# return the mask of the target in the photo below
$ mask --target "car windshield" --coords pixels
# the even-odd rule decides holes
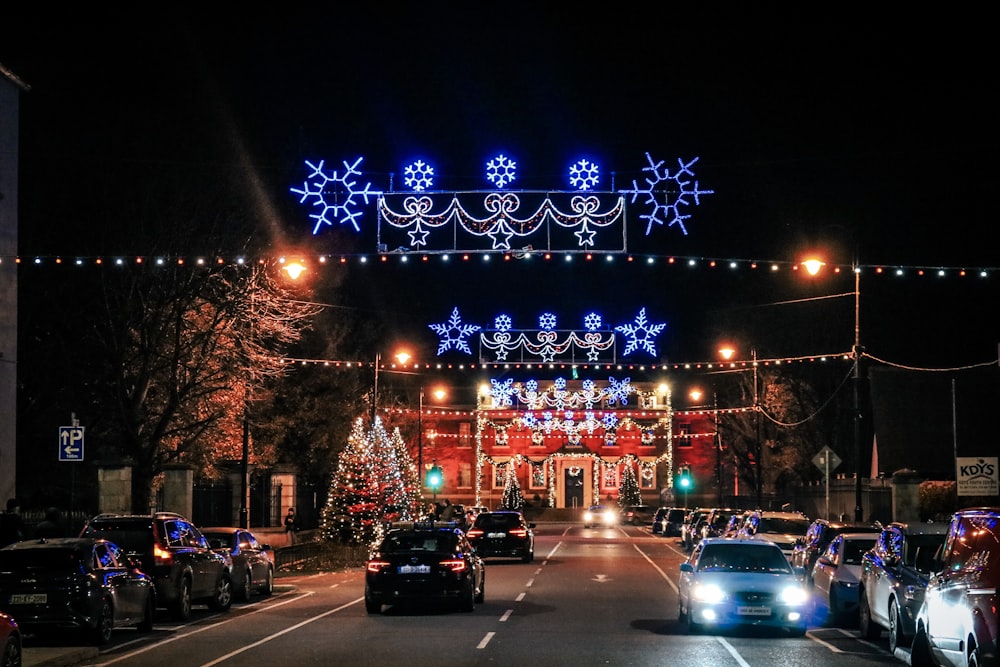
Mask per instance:
[[[765,517],[760,519],[757,532],[771,534],[805,534],[809,527],[809,521],[805,519],[793,519],[783,518]]]
[[[407,551],[453,551],[456,540],[455,535],[441,534],[413,533],[400,533],[398,534],[390,534],[383,542],[380,549],[383,553],[391,553]]]
[[[705,547],[698,561],[697,571],[748,572],[758,572],[787,574],[791,573],[790,565],[782,552],[776,548],[765,548],[751,547],[741,544],[713,544]]]
[[[849,540],[844,542],[842,558],[842,563],[850,565],[861,565],[863,554],[875,546],[875,537],[871,539],[859,540]]]
[[[485,529],[498,528],[506,528],[516,526],[520,523],[518,516],[515,515],[490,513],[477,516],[475,523],[476,527]]]
[[[942,534],[928,534],[924,535],[912,535],[907,538],[905,546],[904,563],[922,572],[930,572],[935,566],[935,555],[938,549],[944,542],[946,536]]]

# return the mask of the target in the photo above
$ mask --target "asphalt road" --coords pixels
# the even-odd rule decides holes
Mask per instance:
[[[486,600],[470,614],[443,608],[387,608],[382,615],[367,615],[363,603],[363,573],[359,570],[280,578],[274,596],[234,605],[228,614],[216,614],[199,607],[190,623],[176,624],[160,617],[152,633],[143,636],[131,630],[117,630],[110,646],[101,650],[28,642],[24,665],[115,665],[148,667],[186,665],[210,666],[236,663],[318,665],[481,665],[508,664],[639,665],[773,667],[809,665],[908,664],[908,654],[889,655],[886,637],[874,642],[863,641],[855,629],[815,626],[803,638],[794,638],[781,631],[729,631],[691,635],[677,619],[676,583],[679,563],[686,557],[675,538],[652,537],[644,527],[586,528],[576,524],[541,524],[537,529],[535,562],[489,560],[487,566]]]

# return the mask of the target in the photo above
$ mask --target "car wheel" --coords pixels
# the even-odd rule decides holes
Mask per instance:
[[[367,613],[371,615],[380,614],[382,609],[382,605],[380,601],[375,600],[366,588],[365,597],[365,608]]]
[[[678,601],[678,621],[682,623],[686,622],[686,614],[684,610],[683,605]]]
[[[137,627],[138,631],[144,633],[152,632],[155,612],[155,604],[152,591],[147,596],[144,606],[143,616]]]
[[[262,590],[262,594],[266,596],[272,595],[274,586],[274,577],[273,568],[269,567],[267,571],[266,577],[265,584]]]
[[[96,624],[90,633],[91,643],[96,646],[102,646],[106,644],[110,641],[114,625],[114,618],[112,604],[107,600],[103,600],[101,606],[96,622]]]
[[[891,653],[895,653],[896,649],[904,645],[907,638],[902,627],[902,621],[899,608],[897,603],[893,602],[890,607],[889,612],[889,627],[888,631],[889,639],[889,649]]]
[[[881,629],[873,622],[865,591],[860,589],[859,594],[859,630],[861,634],[865,639],[872,640],[877,639],[881,634]]]
[[[253,584],[250,570],[249,568],[245,570],[242,583],[242,588],[240,592],[240,601],[247,602],[251,601]]]
[[[910,663],[911,667],[932,667],[933,663],[928,639],[923,628],[921,627],[916,630],[911,649]]]
[[[7,639],[0,657],[0,666],[5,667],[21,667],[23,658],[21,646],[16,637],[12,636]]]
[[[191,615],[191,597],[190,582],[187,578],[183,578],[181,584],[177,597],[172,606],[172,612],[174,617],[178,620],[184,621],[189,619]]]
[[[973,648],[969,655],[967,663],[968,667],[978,667],[981,663],[980,658],[980,654],[978,647]]]
[[[470,612],[474,611],[475,605],[475,586],[471,579],[470,579],[462,591],[459,600],[459,609],[463,612]]]
[[[217,582],[215,592],[210,602],[210,608],[216,611],[227,611],[231,606],[233,598],[233,590],[231,578],[228,573],[224,573],[219,578]]]

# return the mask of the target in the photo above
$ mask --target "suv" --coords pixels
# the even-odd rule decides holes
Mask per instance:
[[[753,539],[760,539],[772,541],[778,545],[789,560],[797,540],[805,535],[810,526],[810,519],[800,512],[755,510],[747,516],[737,536]]]
[[[81,533],[82,537],[104,538],[117,544],[128,554],[141,561],[141,570],[154,579],[158,607],[167,607],[178,621],[190,618],[192,602],[205,602],[215,611],[227,611],[232,604],[231,558],[213,549],[197,527],[181,515],[165,512],[150,515],[131,515],[101,514],[89,520]]]
[[[819,557],[836,536],[842,533],[871,533],[876,534],[881,531],[876,524],[854,524],[842,522],[835,522],[824,519],[816,519],[810,525],[804,536],[795,542],[790,561],[793,566],[803,568],[807,579],[811,579],[812,570]]]
[[[997,664],[998,634],[997,591],[1000,586],[1000,507],[963,509],[953,515],[944,543],[934,566],[936,573],[927,584],[923,603],[918,614],[910,663],[915,667],[930,665],[976,665]]]
[[[656,534],[660,534],[666,537],[679,536],[682,524],[687,513],[686,509],[678,507],[661,507],[654,516],[652,527],[652,533]]]
[[[859,587],[859,630],[865,638],[871,640],[879,637],[883,629],[888,630],[890,652],[907,645],[906,640],[914,635],[916,618],[924,597],[924,591],[933,568],[935,553],[944,542],[948,526],[944,523],[905,523],[895,522],[884,528],[877,539],[874,548],[863,555]]]
[[[535,523],[527,523],[520,511],[509,510],[480,513],[476,518],[472,527],[467,531],[466,536],[481,557],[518,557],[525,563],[532,561],[534,557],[534,531]]]
[[[652,518],[654,510],[651,506],[641,505],[628,505],[623,508],[621,517],[622,523],[628,524],[636,526],[649,524]]]

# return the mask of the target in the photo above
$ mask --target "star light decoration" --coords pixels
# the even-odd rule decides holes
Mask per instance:
[[[302,187],[291,189],[301,203],[310,205],[317,211],[311,215],[314,236],[325,226],[349,224],[359,232],[363,207],[376,200],[380,237],[397,229],[406,235],[401,251],[411,249],[429,252],[480,250],[474,239],[487,236],[492,246],[488,250],[508,251],[515,247],[531,246],[549,251],[592,250],[623,252],[627,246],[625,197],[631,194],[631,202],[645,204],[651,211],[638,217],[646,222],[645,235],[650,235],[654,225],[677,228],[686,235],[690,207],[700,205],[702,196],[715,192],[701,188],[692,171],[698,157],[686,162],[678,158],[678,168],[672,171],[646,153],[647,166],[641,170],[647,174],[642,184],[634,179],[631,188],[601,192],[596,190],[601,181],[599,164],[582,158],[567,169],[571,191],[547,190],[504,192],[519,177],[517,161],[501,152],[486,163],[485,179],[495,190],[488,192],[429,191],[435,184],[434,168],[425,160],[415,160],[403,168],[405,193],[375,189],[370,182],[361,182],[361,156],[352,163],[344,161],[342,171],[325,172],[324,162],[305,162],[310,171]],[[620,227],[622,232],[598,238],[602,230]],[[560,229],[573,230],[571,238],[559,234]],[[486,216],[471,213],[476,208],[486,210]],[[611,247],[609,241],[616,243],[621,236],[622,247]],[[527,209],[523,215],[514,215],[523,207]]]
[[[538,317],[538,330],[514,330],[511,316],[501,313],[495,317],[491,329],[483,329],[480,325],[463,324],[457,306],[447,323],[427,325],[440,336],[438,355],[452,350],[472,355],[469,338],[478,331],[482,363],[510,361],[515,354],[520,361],[536,360],[547,363],[569,356],[574,359],[577,351],[585,353],[588,362],[602,361],[602,353],[610,353],[613,361],[616,342],[615,330],[625,337],[624,357],[640,350],[656,358],[657,353],[655,339],[666,328],[666,323],[652,323],[647,316],[645,307],[641,309],[633,322],[616,326],[613,331],[605,327],[601,316],[594,311],[584,315],[584,331],[557,329],[558,320],[555,313],[545,312]],[[482,352],[492,352],[493,360],[482,358]]]

